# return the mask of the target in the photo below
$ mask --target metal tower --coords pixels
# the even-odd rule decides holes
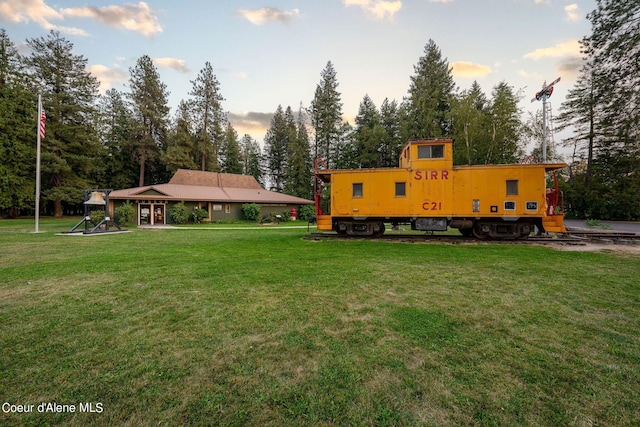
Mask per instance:
[[[547,116],[551,116],[547,112],[547,101],[550,97],[553,92],[554,85],[562,79],[559,76],[558,78],[548,85],[547,85],[545,81],[540,92],[536,93],[534,98],[530,102],[538,101],[542,100],[543,104],[543,113],[542,136],[542,162],[546,164],[547,130]]]

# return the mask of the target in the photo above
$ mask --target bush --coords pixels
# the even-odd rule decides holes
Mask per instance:
[[[193,219],[194,224],[199,224],[202,220],[208,217],[208,212],[207,210],[196,207],[193,211],[192,215]]]
[[[90,218],[90,222],[91,222],[93,226],[97,226],[99,223],[105,219],[105,211],[103,210],[95,210],[90,212],[89,216]]]
[[[315,206],[313,205],[304,205],[302,206],[301,206],[298,212],[298,219],[307,221],[312,218],[315,217]]]
[[[173,206],[169,209],[169,214],[171,219],[173,223],[178,224],[183,224],[187,222],[189,218],[188,210],[183,201],[180,203]]]
[[[242,214],[243,219],[251,221],[257,221],[260,217],[260,207],[254,203],[248,204],[243,204],[241,208]]]
[[[123,205],[115,209],[115,222],[119,225],[125,225],[130,223],[135,219],[136,213],[134,206],[129,202],[131,201],[126,201]]]

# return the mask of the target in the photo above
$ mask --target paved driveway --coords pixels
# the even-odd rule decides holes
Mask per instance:
[[[598,227],[587,227],[585,220],[565,219],[565,226],[569,227],[589,229],[607,231],[612,231],[629,232],[640,233],[640,222],[630,222],[608,221],[601,221],[603,225],[604,223],[610,227],[605,229]]]

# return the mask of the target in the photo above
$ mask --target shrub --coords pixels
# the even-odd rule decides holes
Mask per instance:
[[[193,211],[192,215],[194,224],[199,224],[202,220],[203,219],[208,217],[208,212],[207,210],[196,207]]]
[[[181,203],[174,205],[169,210],[170,219],[171,218],[173,223],[178,224],[183,224],[187,222],[189,218],[188,210],[183,201]]]
[[[89,217],[90,217],[90,221],[93,225],[94,226],[98,225],[105,217],[105,211],[103,210],[95,210],[90,212]]]
[[[307,221],[312,218],[315,217],[315,206],[313,205],[304,205],[302,206],[301,206],[298,212],[298,219]]]
[[[243,204],[241,208],[242,214],[243,219],[251,221],[257,221],[260,217],[260,207],[254,203],[248,204]]]
[[[134,206],[129,202],[131,201],[127,201],[122,205],[115,209],[115,222],[119,225],[125,225],[131,223],[134,219],[136,214]]]

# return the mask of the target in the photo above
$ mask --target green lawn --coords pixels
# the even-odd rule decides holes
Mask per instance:
[[[469,245],[392,243],[381,241],[316,241],[303,239],[307,229],[256,230],[136,229],[128,233],[86,237],[57,235],[78,221],[43,219],[40,228],[45,233],[33,234],[33,220],[0,220],[0,404],[34,405],[31,413],[0,412],[0,425],[255,425],[355,425],[505,425],[558,426],[637,425],[640,415],[640,257],[631,254],[566,252],[544,247],[492,244]],[[39,403],[56,403],[76,412],[37,412]],[[98,412],[80,412],[89,401]]]

